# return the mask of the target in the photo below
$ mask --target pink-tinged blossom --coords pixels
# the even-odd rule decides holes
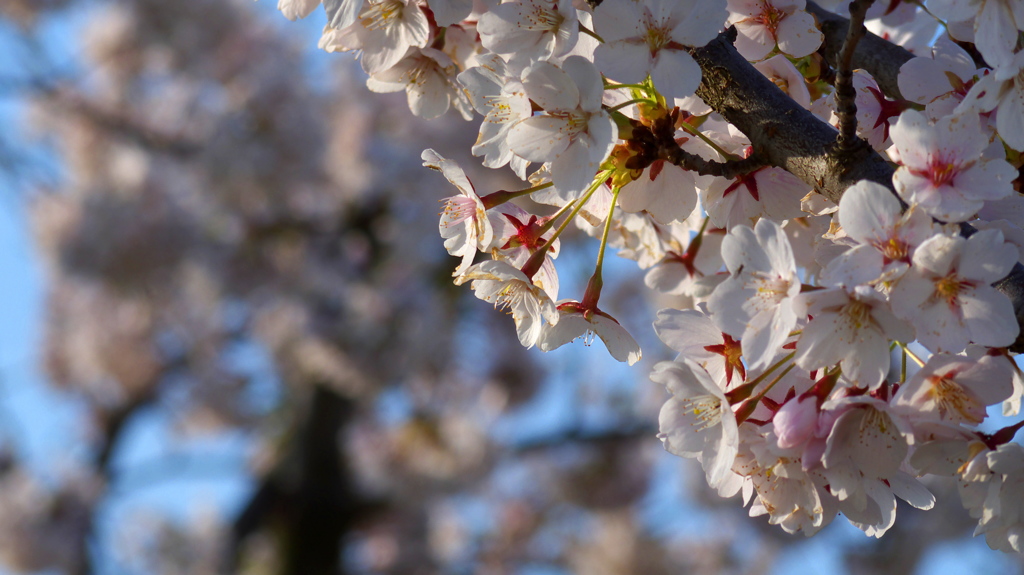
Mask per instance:
[[[718,272],[724,264],[721,254],[721,243],[725,236],[725,231],[717,228],[704,231],[699,240],[691,239],[684,249],[682,244],[677,248],[669,249],[661,260],[648,271],[644,279],[645,285],[653,290],[672,295],[686,295],[703,298],[710,294],[720,279],[724,280],[725,274],[718,278]]]
[[[897,279],[908,270],[915,248],[935,233],[933,220],[921,210],[913,207],[902,213],[900,203],[888,188],[873,182],[863,180],[847,189],[840,201],[839,222],[848,237],[859,243],[829,263],[823,272],[821,280],[823,284],[833,286],[844,285],[848,287]]]
[[[819,420],[820,412],[815,396],[799,396],[787,401],[777,412],[772,420],[773,429],[777,439],[777,444],[780,449],[790,449],[807,444],[814,437]]]
[[[768,78],[795,101],[802,106],[809,109],[811,105],[811,98],[805,79],[788,58],[780,53],[766,60],[755,63],[754,67]]]
[[[714,381],[723,381],[725,389],[731,389],[743,383],[746,378],[746,369],[742,361],[740,342],[721,332],[706,314],[694,309],[687,310],[663,309],[657,313],[654,329],[661,340],[669,347],[678,352],[677,361],[688,359],[696,363],[708,371]]]
[[[548,62],[537,62],[523,72],[523,85],[529,98],[543,109],[546,113],[527,118],[515,124],[508,133],[509,145],[513,152],[527,160],[535,162],[546,162],[551,173],[553,185],[566,198],[580,192],[590,184],[600,164],[614,148],[617,131],[614,121],[602,107],[603,81],[593,64],[578,56],[570,56],[560,68]]]
[[[472,263],[478,250],[489,250],[494,237],[494,232],[488,217],[487,211],[481,199],[477,194],[471,182],[457,163],[441,156],[432,149],[426,149],[421,156],[424,166],[440,171],[448,181],[458,189],[460,195],[446,198],[439,225],[439,229],[448,253],[463,258],[452,276],[462,276]]]
[[[585,345],[590,345],[595,336],[602,340],[612,357],[631,366],[641,359],[642,355],[640,347],[632,336],[611,316],[595,307],[589,308],[576,301],[565,301],[558,304],[559,320],[554,325],[546,324],[537,347],[546,352],[553,350],[582,337]]]
[[[739,444],[738,425],[734,414],[721,388],[701,366],[685,358],[682,362],[661,362],[655,365],[650,377],[652,381],[664,385],[672,396],[663,406],[659,415],[659,436],[666,450],[676,455],[689,458],[696,457],[700,458],[709,485],[714,488],[730,479]]]
[[[764,59],[777,45],[779,51],[796,58],[804,57],[814,52],[821,44],[823,36],[816,26],[814,17],[804,10],[805,0],[728,0],[729,24],[734,24],[739,34],[735,42],[736,49],[748,60],[753,61]]]
[[[963,469],[959,484],[962,503],[972,517],[979,520],[974,535],[984,534],[990,548],[1006,552],[1024,552],[1024,499],[1020,495],[1024,490],[1024,446],[1011,442],[1000,445],[993,450],[981,449]]]
[[[700,68],[685,49],[690,46],[703,46],[716,37],[727,17],[724,0],[646,0],[641,2],[610,2],[601,4],[594,12],[594,23],[597,33],[605,40],[594,52],[594,62],[605,76],[617,82],[631,84],[642,82],[649,75],[661,94],[669,100],[693,95],[701,80]]]
[[[975,360],[963,356],[941,353],[931,356],[924,366],[901,387],[893,399],[894,408],[906,418],[914,423],[931,421],[976,426],[987,417],[987,407],[1000,403],[1010,397],[1013,390],[1011,369],[996,358],[987,355]]]
[[[829,435],[822,461],[830,492],[840,500],[840,509],[853,525],[861,529],[869,536],[880,537],[894,524],[897,496],[919,509],[931,509],[936,498],[922,485],[900,469],[909,451],[907,442],[898,426],[897,417],[891,415],[885,402],[868,396],[843,398],[829,407],[842,410]]]
[[[624,186],[620,192],[617,205],[624,211],[632,213],[647,211],[659,224],[667,224],[673,221],[683,221],[691,214],[697,204],[697,194],[694,181],[694,174],[664,160],[656,160],[653,164],[645,168],[638,178]]]
[[[898,78],[900,93],[905,99],[926,106],[926,113],[933,120],[952,113],[980,77],[986,74],[986,70],[978,69],[968,53],[945,35],[939,38],[931,49],[931,57],[914,57],[901,66]]]
[[[1024,30],[1024,4],[1018,0],[928,0],[928,8],[941,19],[957,22],[968,21],[974,18],[974,44],[988,63],[996,67],[1006,64],[1012,58],[1018,42],[1019,32]]]
[[[994,112],[994,123],[1000,136],[1007,145],[1017,151],[1024,151],[1024,49],[1014,55],[1012,60],[991,73],[980,78],[972,87],[956,112],[960,113],[968,110],[981,113]]]
[[[756,370],[767,367],[795,327],[798,319],[793,309],[793,299],[800,291],[801,283],[787,236],[778,224],[762,218],[754,229],[744,226],[734,227],[722,242],[722,253],[730,277],[718,286],[708,299],[708,307],[715,322],[724,333],[741,338],[743,354],[747,359],[749,369]]]
[[[408,105],[413,114],[424,119],[431,119],[443,115],[453,106],[465,120],[472,120],[472,108],[463,90],[456,84],[455,79],[458,69],[452,60],[443,52],[430,48],[414,48],[409,51],[406,57],[391,67],[370,77],[367,81],[367,86],[371,91],[383,93],[406,91]]]
[[[1015,247],[1005,242],[999,230],[984,230],[966,238],[937,235],[922,243],[913,256],[913,264],[892,290],[890,299],[894,313],[914,324],[919,342],[933,352],[960,352],[971,342],[992,347],[1006,347],[1015,340],[1019,329],[1011,303],[1007,296],[990,285],[1005,277],[1017,260],[1018,253]]]
[[[841,287],[799,294],[794,300],[794,309],[799,318],[809,314],[812,318],[803,329],[796,350],[795,363],[808,370],[826,367],[839,363],[844,376],[858,387],[877,388],[882,384],[890,365],[889,340],[909,342],[914,339],[913,330],[909,324],[896,318],[893,314],[886,299],[872,288],[865,286],[857,286],[849,292]]]
[[[513,0],[496,6],[481,16],[477,28],[482,46],[495,53],[510,55],[511,59],[524,66],[531,61],[541,61],[566,56],[575,45],[579,35],[579,21],[572,0]]]
[[[463,281],[472,281],[471,288],[478,298],[494,304],[495,308],[508,310],[514,319],[519,340],[524,347],[531,348],[540,341],[545,323],[554,324],[559,320],[558,310],[543,288],[535,284],[520,270],[503,261],[489,260],[472,266],[463,277]]]
[[[977,116],[972,114],[944,117],[932,125],[923,114],[909,109],[902,114],[891,134],[902,165],[894,174],[893,181],[896,190],[907,203],[920,205],[929,215],[946,222],[961,222],[970,219],[983,205],[985,200],[998,200],[1014,193],[1012,183],[1018,172],[1002,158],[994,159],[982,156],[990,141],[982,132]]]
[[[484,156],[483,166],[497,169],[509,163],[519,178],[526,179],[526,172],[529,162],[514,154],[508,144],[508,133],[515,123],[532,115],[531,106],[524,87],[517,79],[510,79],[506,63],[499,55],[491,54],[477,59],[480,65],[459,74],[457,80],[465,89],[474,108],[485,117],[481,124],[478,137],[472,149],[473,156]]]
[[[926,53],[930,47],[940,27],[940,23],[933,18],[923,17],[919,9],[915,4],[902,0],[897,0],[894,8],[891,0],[882,2],[875,2],[869,10],[865,24],[869,31],[894,44],[902,47],[914,54]],[[885,10],[893,8],[879,18],[879,9]],[[849,4],[847,0],[841,3],[845,9]],[[843,16],[848,15],[848,11],[844,11]]]
[[[505,261],[514,267],[523,269],[532,254],[546,245],[555,231],[551,229],[542,232],[545,220],[520,208],[513,203],[507,202],[491,210],[491,221],[495,228],[493,258]],[[532,282],[545,290],[552,301],[557,301],[559,289],[559,280],[554,261],[560,253],[560,241],[556,239],[546,248],[544,261],[532,278]]]
[[[826,489],[827,481],[819,469],[804,469],[800,457],[791,450],[779,448],[773,433],[758,433],[751,425],[745,424],[740,427],[741,442],[733,471],[748,480],[743,486],[744,497],[748,499],[756,492],[757,497],[751,506],[749,514],[753,517],[768,515],[770,524],[779,526],[788,533],[801,533],[806,536],[812,536],[830,523],[838,513],[837,501]]]
[[[752,225],[762,216],[778,220],[785,220],[804,215],[800,210],[800,199],[810,191],[810,187],[787,171],[776,167],[763,167],[730,180],[716,177],[700,191],[700,198],[713,224],[717,227],[728,229],[741,225]]]
[[[374,75],[389,69],[405,57],[410,47],[422,48],[426,47],[430,34],[428,18],[414,0],[372,0],[366,4],[356,21],[346,28],[338,29],[326,28],[319,47],[327,52],[361,50],[360,62],[366,74]]]

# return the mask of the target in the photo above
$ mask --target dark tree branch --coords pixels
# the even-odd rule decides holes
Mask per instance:
[[[686,170],[692,171],[702,175],[708,175],[721,177],[729,179],[752,172],[767,165],[763,159],[755,154],[743,159],[723,162],[705,159],[682,149],[677,145],[674,149],[665,149],[663,159]]]
[[[872,5],[874,0],[855,0],[850,3],[851,24],[847,26],[847,34],[839,54],[836,72],[835,97],[839,126],[839,133],[836,143],[836,153],[845,154],[853,152],[855,148],[864,144],[857,135],[857,118],[856,91],[853,85],[853,57],[856,47],[867,31],[864,25],[867,10]]]
[[[885,186],[895,195],[892,179],[894,168],[869,146],[860,147],[849,154],[834,155],[830,152],[837,137],[837,131],[800,106],[745,60],[731,44],[736,32],[733,28],[703,47],[690,49],[690,53],[701,67],[702,80],[696,94],[750,139],[755,155],[762,158],[770,164],[785,169],[837,204],[846,189],[860,180],[868,180]],[[1011,299],[1019,326],[1024,324],[1024,266],[1017,264],[1008,277],[993,285]],[[894,53],[890,50],[870,51],[872,42],[864,42],[854,53],[853,63],[856,67],[861,60],[873,62],[873,54]],[[1024,327],[1010,350],[1016,353],[1024,352]],[[903,60],[877,69],[893,71],[892,86]],[[826,33],[825,45],[835,40]],[[831,27],[832,33],[837,33],[838,27]]]
[[[841,157],[833,157],[829,152],[837,138],[837,131],[795,102],[749,63],[736,51],[731,42],[732,32],[726,32],[704,47],[691,49],[691,53],[701,67],[704,76],[696,94],[749,138],[755,155],[767,163],[787,170],[831,200],[838,202],[845,189],[864,178],[891,187],[892,168],[887,161],[867,146]]]
[[[884,94],[891,98],[899,100],[903,99],[898,86],[898,76],[900,67],[914,56],[912,53],[868,31],[857,44],[852,56],[851,64],[853,68],[866,70],[875,80]],[[807,1],[806,10],[815,16],[819,23],[824,36],[824,42],[819,51],[833,68],[838,67],[838,57],[846,40],[850,23],[849,20],[822,8],[812,1]]]

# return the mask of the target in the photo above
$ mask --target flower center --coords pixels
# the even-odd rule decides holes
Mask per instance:
[[[384,0],[372,5],[360,15],[362,25],[369,30],[378,30],[392,25],[393,21],[398,19],[402,16],[403,3],[397,0]]]
[[[909,257],[910,245],[897,237],[890,237],[887,241],[876,243],[873,246],[883,254],[883,265],[887,265],[894,261],[904,261],[909,262]]]
[[[650,52],[652,56],[656,55],[659,51],[669,45],[671,41],[671,30],[664,27],[651,25],[647,28],[646,39]]]
[[[747,21],[764,26],[767,30],[771,38],[777,43],[777,31],[779,24],[787,15],[785,12],[775,7],[769,2],[764,2],[764,7],[762,12],[757,16],[747,19]]]
[[[855,329],[859,330],[871,323],[871,306],[861,301],[853,299],[842,308],[842,315],[848,318],[848,319]]]
[[[935,159],[929,164],[926,176],[936,188],[950,184],[959,171],[959,166],[942,159]]]
[[[446,199],[444,207],[442,225],[448,227],[459,224],[470,218],[474,218],[478,213],[476,202],[471,198],[464,196],[457,196]]]
[[[694,415],[696,420],[691,425],[697,431],[703,431],[719,424],[722,417],[722,407],[721,402],[718,398],[711,395],[705,395],[682,400],[683,412]]]
[[[975,424],[981,423],[984,418],[984,410],[979,417],[978,410],[977,401],[961,385],[957,383],[946,374],[945,376],[933,375],[928,378],[932,386],[928,393],[935,403],[941,417],[948,417],[955,412],[959,417],[953,415],[952,419],[968,421]]]
[[[944,299],[952,306],[955,301],[964,290],[973,287],[973,282],[961,280],[955,271],[935,281],[935,296],[939,298]]]
[[[751,273],[756,285],[755,289],[759,298],[763,300],[767,300],[774,304],[788,296],[790,286],[790,282],[784,278],[766,273],[766,272],[755,271]]]
[[[535,31],[548,31],[553,32],[558,30],[564,20],[564,16],[557,11],[551,2],[546,6],[534,4],[534,10],[525,16],[526,22],[525,29]]]

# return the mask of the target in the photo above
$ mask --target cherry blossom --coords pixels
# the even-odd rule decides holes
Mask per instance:
[[[557,323],[559,316],[558,310],[543,288],[535,284],[520,270],[503,261],[489,260],[470,267],[459,282],[472,281],[471,288],[479,299],[493,303],[496,308],[507,309],[514,319],[519,340],[524,347],[530,348],[539,343],[543,334],[544,325]]]
[[[780,53],[765,60],[755,63],[754,67],[767,77],[783,91],[804,108],[811,108],[811,97],[804,78],[788,58]]]
[[[991,65],[998,67],[1009,62],[1017,45],[1019,32],[1024,29],[1024,5],[1016,0],[928,0],[928,7],[940,18],[953,21],[966,21],[974,18],[974,42],[980,52]]]
[[[795,360],[801,367],[810,370],[840,363],[843,375],[858,386],[876,388],[881,385],[889,369],[889,340],[908,342],[913,340],[913,330],[910,325],[894,316],[885,298],[867,286],[856,286],[851,292],[841,288],[821,290],[798,295],[794,300],[794,310],[798,316],[810,315],[812,318],[804,328],[797,345]]]
[[[908,269],[915,249],[934,234],[935,229],[931,219],[921,209],[911,208],[902,214],[899,202],[890,190],[876,183],[862,180],[847,190],[840,203],[839,222],[848,237],[859,244],[830,262],[823,272],[821,279],[825,285],[838,285],[853,286],[897,279]]]
[[[538,346],[543,351],[550,351],[583,336],[585,344],[589,345],[595,336],[601,339],[612,356],[619,361],[632,365],[639,361],[642,355],[640,348],[633,337],[611,316],[593,306],[570,300],[558,303],[559,318],[556,324],[546,324]]]
[[[618,206],[623,210],[631,213],[646,211],[659,223],[664,224],[674,221],[683,221],[692,213],[697,204],[697,195],[692,173],[663,160],[656,160],[653,164],[645,169],[636,180],[626,185],[620,193]]]
[[[925,420],[961,424],[979,424],[987,417],[986,408],[1004,401],[1013,391],[1010,368],[998,362],[996,358],[987,356],[978,361],[961,356],[945,354],[934,354],[927,363],[904,384],[893,398],[893,404],[900,413],[916,422]]]
[[[968,239],[937,235],[923,242],[913,256],[913,265],[892,290],[891,301],[894,312],[914,325],[919,342],[932,351],[961,352],[969,342],[996,347],[1010,345],[1019,333],[1011,303],[1006,296],[991,287],[992,283],[1006,276],[1017,259],[1017,248],[1005,243],[999,230],[984,230],[976,233]]]
[[[530,187],[479,197],[460,167],[431,149],[423,152],[424,165],[439,170],[460,193],[446,200],[439,228],[448,252],[460,258],[453,280],[512,315],[521,344],[548,352],[580,338],[588,345],[600,337],[612,358],[633,365],[642,358],[637,340],[598,303],[605,252],[636,262],[649,289],[675,297],[654,321],[654,331],[677,358],[656,364],[650,377],[671,393],[659,415],[659,436],[669,453],[700,460],[709,485],[724,497],[742,492],[751,512],[790,533],[815,534],[841,513],[868,536],[879,537],[894,525],[897,497],[926,510],[936,499],[911,472],[960,477],[962,498],[992,547],[1020,550],[1021,512],[1008,498],[1021,485],[1024,453],[1006,443],[1021,424],[990,433],[979,427],[998,403],[1006,414],[1019,414],[1024,381],[1012,352],[1020,329],[1012,302],[997,288],[1023,254],[1024,217],[1019,170],[1024,143],[1024,50],[1015,52],[1024,4],[1003,0],[928,0],[928,9],[945,18],[943,34],[918,3],[892,1],[872,6],[869,27],[924,57],[907,60],[896,76],[897,63],[881,62],[853,72],[857,133],[870,145],[845,154],[824,145],[828,162],[852,161],[849,172],[807,175],[802,157],[776,164],[750,164],[756,141],[759,159],[776,150],[727,121],[732,105],[694,96],[710,63],[689,54],[719,35],[724,23],[737,26],[736,48],[764,76],[824,123],[838,124],[836,84],[818,50],[824,37],[802,0],[604,0],[485,0],[323,0],[330,24],[320,44],[331,51],[359,51],[371,91],[406,91],[411,112],[435,118],[453,107],[465,118],[483,116],[472,151],[488,169],[509,166]],[[583,298],[558,301],[560,234],[580,229],[598,245],[598,264]],[[320,4],[315,0],[278,0],[286,17],[299,18]],[[979,67],[966,49],[972,40],[993,69]],[[848,3],[826,0],[817,4],[842,13]],[[917,369],[891,370],[893,356]],[[847,187],[847,173],[870,178]],[[473,264],[479,251],[494,259]]]
[[[365,72],[372,75],[389,69],[405,57],[409,47],[425,48],[429,37],[429,26],[426,16],[414,0],[371,0],[360,14],[358,20],[345,28],[339,29],[328,27],[320,43],[320,48],[329,52],[359,50],[361,54],[360,61]]]
[[[601,107],[603,85],[600,75],[591,63],[578,55],[566,59],[561,68],[547,62],[539,62],[524,71],[522,83],[529,98],[543,108],[546,113],[521,120],[510,129],[508,137],[511,150],[526,160],[548,163],[555,189],[570,196],[583,190],[591,181],[601,161],[605,159],[614,145],[617,130],[610,116]]]
[[[441,156],[431,149],[426,149],[421,156],[425,166],[441,171],[445,178],[458,189],[461,195],[452,197],[446,199],[439,226],[441,235],[445,240],[445,247],[448,253],[463,258],[452,276],[461,276],[468,270],[478,250],[488,251],[494,237],[494,232],[482,201],[464,172],[456,163]]]
[[[529,162],[514,154],[508,144],[508,132],[518,121],[531,116],[531,105],[521,82],[509,78],[505,61],[498,54],[478,60],[479,65],[459,74],[458,81],[466,90],[472,104],[478,113],[485,115],[477,140],[472,149],[472,153],[477,156],[484,156],[484,165],[491,168],[499,168],[509,163],[519,177],[526,180],[526,172]]]
[[[406,57],[387,70],[373,75],[367,81],[367,87],[372,91],[384,93],[406,90],[409,108],[416,115],[426,119],[435,118],[447,112],[452,106],[467,120],[472,118],[471,108],[464,93],[455,83],[455,75],[457,68],[448,56],[442,52],[431,48],[412,48]]]
[[[1024,510],[1019,494],[1024,487],[1024,447],[1016,443],[1005,443],[992,450],[981,450],[968,464],[961,475],[960,492],[963,503],[973,517],[980,520],[974,535],[984,534],[987,542],[991,548],[1009,552],[1022,552],[1024,548]]]
[[[699,457],[706,473],[709,485],[715,487],[729,479],[739,443],[736,419],[722,390],[702,367],[689,360],[681,362],[663,362],[656,364],[651,374],[651,381],[664,385],[672,396],[663,406],[659,415],[659,436],[668,452],[685,457]]]
[[[608,77],[622,83],[633,84],[641,82],[649,75],[661,93],[667,98],[681,98],[693,94],[700,82],[701,75],[700,68],[687,52],[685,47],[705,45],[717,35],[726,19],[725,2],[720,0],[645,0],[641,2],[610,2],[601,4],[594,12],[594,27],[604,41],[594,52],[595,65]]]
[[[936,499],[926,488],[900,469],[909,450],[896,421],[883,400],[863,396],[839,399],[832,407],[842,409],[829,435],[822,461],[830,492],[840,500],[840,509],[852,523],[870,536],[881,537],[895,522],[896,495],[920,509],[930,509]]]
[[[938,119],[953,112],[977,81],[988,72],[983,69],[978,69],[968,53],[946,36],[941,36],[931,49],[931,57],[916,57],[906,62],[900,69],[898,81],[901,94],[906,99],[919,104],[926,105],[926,113],[932,119]]]
[[[963,102],[956,112],[967,111],[986,113],[993,112],[997,131],[1006,144],[1017,151],[1024,151],[1024,49],[1014,55],[1011,61],[996,69],[994,73],[983,76],[977,81],[964,98]]]
[[[696,363],[708,371],[714,381],[723,381],[726,389],[732,388],[742,383],[746,378],[746,369],[741,359],[741,349],[740,342],[721,332],[707,315],[697,310],[661,309],[653,326],[660,339],[668,346],[679,353],[675,361],[688,359]]]
[[[744,226],[734,227],[723,241],[722,252],[730,277],[717,287],[708,300],[708,306],[714,320],[723,332],[735,337],[741,337],[743,353],[751,369],[759,369],[766,366],[772,360],[795,326],[798,318],[793,308],[793,298],[799,293],[801,285],[788,239],[778,224],[764,219],[759,221],[754,229]]]
[[[477,27],[483,47],[497,54],[507,54],[525,64],[529,62],[563,57],[575,46],[579,33],[579,22],[572,0],[513,0],[496,6],[481,17]]]
[[[935,218],[949,222],[959,222],[967,220],[981,208],[985,200],[998,200],[1013,193],[1012,181],[1016,178],[1016,170],[1004,160],[984,157],[983,153],[988,146],[988,140],[982,132],[976,115],[965,115],[942,118],[932,125],[924,115],[914,110],[908,110],[901,115],[891,134],[902,164],[893,177],[893,182],[897,192],[906,202],[918,205]]]
[[[279,0],[277,7],[286,18],[293,21],[299,19],[304,18],[313,12],[321,4],[321,0]]]
[[[729,23],[734,24],[739,32],[736,42],[736,48],[746,58],[751,61],[765,59],[777,45],[780,52],[799,58],[814,52],[822,42],[823,36],[816,26],[814,18],[804,10],[805,0],[728,0]]]

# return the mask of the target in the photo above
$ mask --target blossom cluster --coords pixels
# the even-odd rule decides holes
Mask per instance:
[[[425,166],[439,171],[459,192],[445,200],[439,227],[447,251],[460,259],[452,278],[511,315],[522,346],[549,351],[575,340],[600,338],[614,358],[632,365],[642,357],[638,343],[601,304],[605,249],[638,263],[649,289],[675,297],[679,308],[660,310],[653,328],[678,358],[656,364],[650,377],[670,394],[660,413],[660,437],[669,452],[701,462],[709,484],[725,497],[741,493],[753,516],[765,515],[788,532],[816,533],[840,513],[868,535],[879,537],[894,524],[897,498],[925,510],[935,502],[922,476],[951,476],[960,482],[962,499],[992,548],[1023,551],[1024,516],[1011,489],[1024,477],[1024,450],[1011,440],[1022,423],[995,430],[985,427],[992,407],[1018,415],[1024,381],[1010,351],[1020,335],[1012,301],[992,285],[1006,277],[1022,257],[1024,218],[1019,177],[1024,151],[1024,50],[1019,50],[1024,10],[1016,1],[930,0],[927,11],[907,2],[879,3],[872,26],[920,54],[903,65],[898,77],[900,96],[885,93],[867,71],[854,73],[859,136],[896,167],[890,182],[859,181],[835,203],[815,193],[815,186],[778,167],[758,163],[750,139],[699,98],[703,71],[691,53],[734,26],[736,50],[784,93],[823,122],[839,125],[840,105],[820,49],[824,36],[804,0],[505,0],[323,0],[330,21],[319,43],[324,50],[356,53],[373,92],[406,92],[412,113],[430,119],[453,109],[465,119],[482,118],[473,152],[487,168],[509,168],[525,182],[521,190],[477,190],[459,165],[431,149],[421,156]],[[599,239],[598,261],[584,293],[559,300],[559,236],[572,225]],[[321,0],[280,0],[279,8],[290,18],[306,16]],[[842,13],[846,5],[821,1],[822,6]],[[973,44],[977,60],[961,46]]]

